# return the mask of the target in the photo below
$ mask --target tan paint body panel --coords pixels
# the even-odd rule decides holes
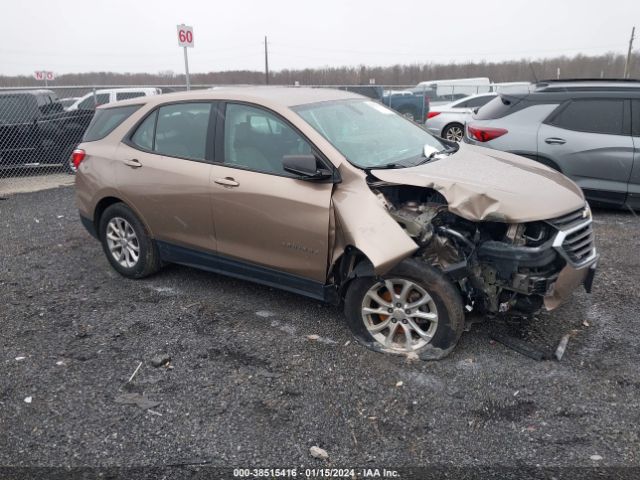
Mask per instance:
[[[339,169],[342,176],[343,182],[336,187],[333,197],[333,203],[337,221],[338,231],[341,237],[337,243],[343,249],[347,246],[351,245],[363,252],[370,260],[377,274],[384,274],[401,260],[408,257],[418,249],[418,245],[410,238],[400,226],[388,213],[381,201],[375,196],[366,183],[364,172],[359,170],[355,171],[345,165]],[[337,251],[334,255],[334,262],[338,256]]]
[[[497,221],[511,223],[520,223],[554,218],[582,208],[586,202],[579,187],[562,174],[531,160],[508,153],[465,144],[461,144],[458,153],[411,168],[372,171],[376,177],[386,182],[424,187],[435,189],[446,198],[451,212],[472,221]]]
[[[146,153],[121,143],[115,155],[114,168],[118,190],[129,205],[135,205],[137,210],[141,213],[147,227],[155,239],[193,248],[208,250],[216,250],[216,245],[211,206],[209,180],[211,165],[206,163]],[[123,162],[136,158],[143,167],[133,168]]]
[[[217,242],[219,253],[239,260],[264,266],[323,283],[326,279],[329,252],[330,206],[333,183],[316,183],[219,165],[213,165],[210,189],[215,221]],[[233,179],[239,186],[225,186],[215,183],[215,179]]]

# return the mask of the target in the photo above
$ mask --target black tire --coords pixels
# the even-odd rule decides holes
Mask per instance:
[[[417,120],[417,116],[413,110],[407,108],[403,108],[398,111],[398,113],[399,113],[403,116],[412,121],[416,121]]]
[[[107,208],[99,218],[98,233],[105,254],[112,267],[122,275],[128,278],[138,279],[143,278],[157,272],[161,267],[161,260],[156,244],[150,236],[143,224],[131,209],[123,203],[115,203]],[[139,250],[138,258],[135,264],[129,267],[121,265],[110,251],[107,240],[107,227],[110,221],[117,217],[126,220],[132,228],[137,238],[137,246]]]
[[[444,128],[442,132],[442,138],[452,141],[459,142],[463,140],[464,134],[464,126],[459,123],[451,123]],[[460,138],[457,140],[453,138],[449,138],[450,136],[453,137]],[[457,135],[457,132],[461,132],[461,136]],[[452,134],[456,133],[456,135]]]
[[[418,349],[413,351],[420,358],[424,360],[434,360],[444,358],[454,349],[465,327],[465,323],[462,299],[458,290],[441,272],[415,259],[407,259],[392,269],[383,279],[404,279],[412,281],[424,289],[434,302],[437,309],[438,321],[430,342]],[[371,287],[380,282],[381,278],[367,277],[356,278],[349,284],[346,296],[344,309],[347,323],[358,342],[375,351],[387,353],[406,354],[410,353],[390,350],[372,336],[367,329],[362,313],[362,309],[365,296]]]

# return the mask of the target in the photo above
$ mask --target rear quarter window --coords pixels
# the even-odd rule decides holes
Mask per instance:
[[[109,134],[133,113],[141,107],[141,105],[132,105],[128,106],[101,109],[97,109],[83,137],[83,142],[89,142],[99,140],[105,137]]]

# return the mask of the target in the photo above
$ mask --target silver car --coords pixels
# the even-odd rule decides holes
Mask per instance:
[[[591,203],[604,206],[640,209],[640,80],[573,80],[569,81],[544,81],[521,93],[501,94],[483,107],[467,122],[465,142],[517,154],[535,160],[568,176],[580,186]]]
[[[482,94],[473,95],[442,105],[435,106],[434,103],[427,117],[426,126],[429,132],[437,136],[453,141],[458,142],[462,141],[464,134],[464,126],[467,120],[469,120],[473,114],[474,110],[484,105],[496,97],[497,93],[484,93]]]

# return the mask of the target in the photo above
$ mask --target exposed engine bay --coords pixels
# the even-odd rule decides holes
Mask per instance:
[[[540,310],[544,304],[544,298],[553,292],[555,282],[567,263],[575,267],[592,260],[595,253],[589,207],[555,219],[515,224],[490,221],[474,222],[451,213],[443,196],[432,189],[386,183],[370,178],[369,185],[391,215],[419,247],[414,256],[443,272],[460,289],[467,311],[488,314],[530,315]]]

